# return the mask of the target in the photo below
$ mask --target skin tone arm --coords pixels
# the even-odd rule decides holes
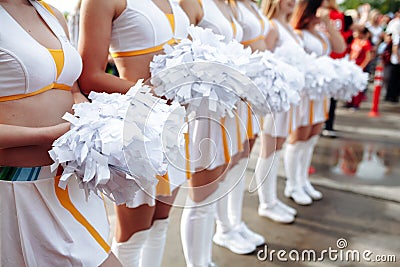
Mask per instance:
[[[87,94],[91,91],[114,93],[116,92],[125,93],[136,83],[121,79],[111,74],[105,73],[105,68],[108,61],[109,48],[112,28],[111,27],[113,20],[124,8],[124,1],[112,0],[87,0],[82,1],[81,12],[86,14],[81,17],[80,28],[80,38],[78,48],[83,60],[83,70],[79,81],[79,85],[82,91]]]
[[[277,44],[278,38],[279,40],[279,35],[277,29],[273,26],[271,26],[269,31],[265,38],[265,42],[269,51],[273,51],[275,48]]]
[[[324,8],[320,8],[318,11],[317,16],[319,16],[326,26],[326,28],[332,48],[332,51],[336,53],[340,53],[344,52],[346,48],[346,44],[341,34],[334,26],[330,20],[329,15],[329,9]]]
[[[372,51],[367,51],[365,57],[365,58],[361,64],[359,65],[362,69],[366,69],[365,68],[371,60],[372,59],[371,52]]]
[[[66,122],[58,125],[46,127],[36,127],[38,128],[30,127],[16,126],[12,125],[0,124],[0,149],[28,146],[37,145],[43,145],[50,144],[56,139],[67,131],[69,130],[70,124]]]

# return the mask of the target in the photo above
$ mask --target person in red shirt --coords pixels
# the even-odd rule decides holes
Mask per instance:
[[[353,35],[354,39],[351,45],[350,54],[350,60],[353,61],[364,70],[365,70],[368,64],[372,58],[371,52],[373,47],[369,39],[370,33],[366,27],[362,27],[362,28],[355,30]],[[353,97],[351,103],[348,103],[347,107],[354,108],[358,109],[362,100],[364,93],[360,92],[359,94]]]
[[[343,13],[339,10],[337,5],[336,0],[329,0],[329,3],[327,7],[330,11],[329,16],[337,31],[341,32],[342,36],[346,39],[344,35],[345,23],[345,17]],[[334,98],[331,98],[329,111],[327,120],[325,123],[325,128],[322,132],[322,136],[336,137],[336,134],[333,128],[334,121],[335,117],[335,113],[337,102]],[[342,58],[346,55],[346,51],[342,53],[337,53],[333,52],[329,55],[333,58]]]

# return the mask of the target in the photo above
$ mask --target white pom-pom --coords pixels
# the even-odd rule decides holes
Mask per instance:
[[[185,110],[176,103],[167,106],[166,101],[153,96],[150,92],[150,87],[143,86],[141,80],[125,94],[89,93],[90,102],[73,105],[74,115],[68,113],[63,117],[71,123],[71,129],[53,143],[53,147],[49,153],[55,164],[51,165],[54,170],[60,163],[64,169],[59,186],[64,188],[69,180],[74,174],[80,182],[81,187],[88,193],[92,191],[96,193],[102,192],[119,205],[131,201],[140,188],[145,189],[156,185],[157,181],[156,176],[165,174],[167,167],[166,153],[179,153],[179,148],[175,146],[176,142],[165,143],[161,140],[170,140],[175,137],[184,123]]]
[[[175,99],[182,104],[187,104],[191,102],[191,110],[195,111],[201,101],[193,100],[213,96],[211,103],[218,103],[216,108],[214,104],[208,108],[215,117],[223,117],[234,109],[240,99],[247,101],[258,115],[264,115],[271,111],[286,111],[291,103],[297,103],[299,98],[294,92],[287,93],[288,90],[293,90],[294,79],[301,85],[302,81],[301,74],[292,69],[293,76],[284,75],[283,67],[276,69],[277,63],[272,63],[270,58],[261,53],[252,54],[250,48],[244,48],[243,45],[234,40],[227,43],[223,42],[224,37],[215,34],[209,29],[191,26],[188,30],[192,40],[186,39],[173,47],[166,47],[165,54],[155,56],[151,65],[152,78],[151,82],[155,87],[155,92],[160,95]],[[205,82],[208,86],[200,85]]]

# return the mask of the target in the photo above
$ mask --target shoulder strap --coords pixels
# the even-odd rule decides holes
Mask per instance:
[[[202,0],[197,0],[200,6],[203,7]]]
[[[274,28],[276,30],[278,30],[278,26],[275,21],[273,21],[272,19],[270,20],[269,21],[273,29]]]
[[[55,16],[55,14],[53,10],[49,4],[41,0],[37,1],[45,8],[54,16]]]

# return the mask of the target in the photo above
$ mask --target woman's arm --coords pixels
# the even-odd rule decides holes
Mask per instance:
[[[323,8],[322,8],[318,10],[318,15],[322,21],[323,21],[326,26],[326,32],[327,30],[329,40],[332,48],[332,52],[338,53],[342,53],[344,52],[346,48],[346,44],[344,39],[342,35],[335,27],[330,19],[329,14],[330,10]]]
[[[204,15],[203,10],[201,4],[201,0],[180,0],[179,3],[181,7],[185,12],[189,18],[191,24],[197,25],[202,19]]]
[[[66,122],[54,126],[44,127],[28,127],[0,124],[0,149],[13,148],[17,147],[32,146],[50,145],[60,136],[69,130],[71,124]]]
[[[364,70],[368,64],[371,60],[372,59],[371,50],[367,50],[369,51],[366,51],[364,61],[363,59],[363,63],[362,61],[359,66]]]
[[[78,48],[83,60],[83,70],[79,80],[79,85],[82,91],[87,94],[91,91],[114,93],[115,92],[126,93],[135,83],[125,80],[104,72],[108,61],[109,48],[112,28],[112,24],[113,20],[125,6],[125,1],[117,0],[83,0],[80,15],[80,34]]]
[[[279,34],[276,28],[272,23],[270,29],[267,34],[265,38],[265,40],[264,38],[268,50],[271,51],[273,51],[275,48],[277,44],[279,38]]]
[[[74,102],[74,103],[79,104],[77,103],[87,102],[89,101],[81,92],[77,82],[76,81],[72,87],[71,92],[73,96]]]

